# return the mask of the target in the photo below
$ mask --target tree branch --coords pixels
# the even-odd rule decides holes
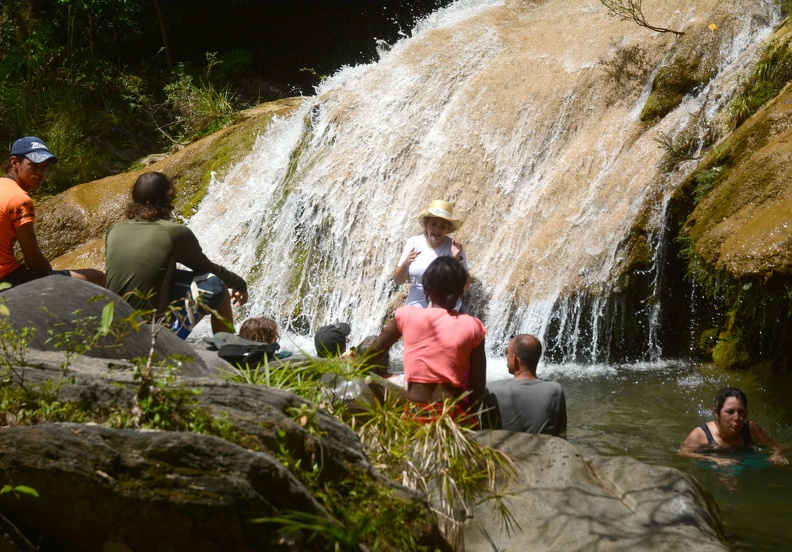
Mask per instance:
[[[599,0],[608,10],[610,15],[626,21],[632,21],[640,26],[659,33],[672,33],[681,36],[684,32],[674,30],[649,24],[646,20],[641,8],[642,0]]]

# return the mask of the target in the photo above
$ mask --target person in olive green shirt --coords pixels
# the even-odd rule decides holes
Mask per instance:
[[[211,314],[212,333],[229,330],[229,324],[233,327],[232,299],[235,305],[244,305],[248,300],[247,284],[241,277],[208,259],[192,231],[185,226],[169,220],[172,212],[175,188],[171,179],[162,172],[149,172],[139,176],[132,189],[131,200],[126,209],[127,220],[113,225],[106,233],[106,287],[123,297],[135,308],[152,309],[164,317],[169,309],[175,313],[172,329],[183,339],[187,337],[196,323],[206,314]],[[176,263],[185,266],[191,270],[176,269]]]

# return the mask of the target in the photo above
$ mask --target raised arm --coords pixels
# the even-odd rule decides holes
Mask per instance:
[[[408,252],[407,250],[401,257],[393,272],[393,279],[397,285],[402,285],[407,281],[409,274],[409,268],[412,262],[421,254],[417,249],[412,249]]]

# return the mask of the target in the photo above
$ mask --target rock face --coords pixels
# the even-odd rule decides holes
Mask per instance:
[[[729,549],[722,543],[723,531],[719,519],[712,515],[713,501],[702,487],[692,478],[675,469],[647,465],[628,457],[615,458],[583,457],[565,440],[550,436],[497,431],[489,433],[480,432],[478,438],[509,455],[516,464],[518,479],[509,486],[504,503],[514,517],[514,526],[507,532],[498,513],[491,505],[477,506],[465,526],[466,552],[490,552],[494,550],[529,550],[533,552],[571,550],[677,551],[681,550],[724,551]]]
[[[115,549],[126,550],[285,550],[294,549],[266,524],[253,524],[250,520],[271,516],[287,508],[327,516],[301,483],[270,454],[250,451],[217,438],[190,433],[111,430],[96,426],[66,424],[7,428],[0,438],[0,459],[17,481],[23,481],[39,491],[39,498],[7,498],[3,501],[5,514],[30,541],[40,543],[42,550],[78,551]]]
[[[38,490],[39,498],[9,493],[0,495],[0,521],[5,527],[5,543],[0,538],[0,550],[27,550],[25,543],[36,543],[42,551],[163,550],[219,551],[224,550],[324,550],[328,544],[321,537],[310,540],[310,533],[284,534],[271,524],[250,523],[255,519],[297,510],[331,522],[333,518],[276,455],[287,451],[292,463],[319,467],[317,482],[333,485],[355,480],[360,489],[372,484],[387,490],[390,504],[402,510],[410,525],[416,550],[448,550],[424,502],[417,495],[382,478],[368,463],[353,432],[332,416],[316,411],[309,426],[303,426],[288,413],[306,402],[290,393],[260,386],[233,383],[214,378],[178,378],[176,384],[199,392],[200,404],[229,422],[244,447],[220,438],[188,432],[124,430],[81,424],[54,424],[0,429],[0,467],[6,480]],[[100,410],[131,403],[137,384],[130,364],[82,357],[75,360],[57,391],[61,403],[79,403],[83,409]],[[56,380],[63,374],[58,353],[32,351],[25,374],[27,386]]]
[[[792,187],[789,183],[792,175],[789,159],[792,152],[792,90],[787,89],[723,142],[717,155],[710,156],[700,169],[720,172],[723,176],[714,189],[703,197],[687,221],[687,227],[696,251],[714,270],[723,272],[736,280],[757,282],[770,287],[782,288],[792,282]]]

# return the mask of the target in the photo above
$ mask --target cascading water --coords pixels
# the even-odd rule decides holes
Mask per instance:
[[[729,7],[710,0],[690,1],[674,12],[661,6],[645,12],[649,20],[663,21],[665,27],[718,33],[722,61],[717,76],[652,127],[639,120],[654,74],[674,46],[676,38],[612,19],[597,0],[502,1],[461,0],[423,20],[409,36],[383,52],[377,64],[345,68],[326,80],[290,118],[275,121],[247,158],[221,182],[215,182],[190,223],[210,256],[233,268],[252,284],[248,313],[273,315],[288,332],[312,335],[319,326],[337,320],[351,321],[355,340],[377,332],[395,294],[391,274],[406,239],[420,231],[415,215],[433,199],[449,199],[465,221],[457,236],[465,245],[474,282],[467,302],[470,311],[485,320],[491,352],[500,352],[510,334],[525,331],[542,337],[551,358],[560,361],[599,362],[630,357],[626,350],[638,351],[638,359],[655,359],[661,352],[655,329],[659,311],[665,212],[671,194],[696,163],[682,163],[670,172],[662,164],[666,153],[657,140],[708,127],[736,86],[737,79],[775,23],[773,2],[732,0]],[[636,250],[647,259],[643,273],[634,271]],[[729,24],[703,25],[734,10]],[[641,281],[640,294],[623,292],[630,281]]]

